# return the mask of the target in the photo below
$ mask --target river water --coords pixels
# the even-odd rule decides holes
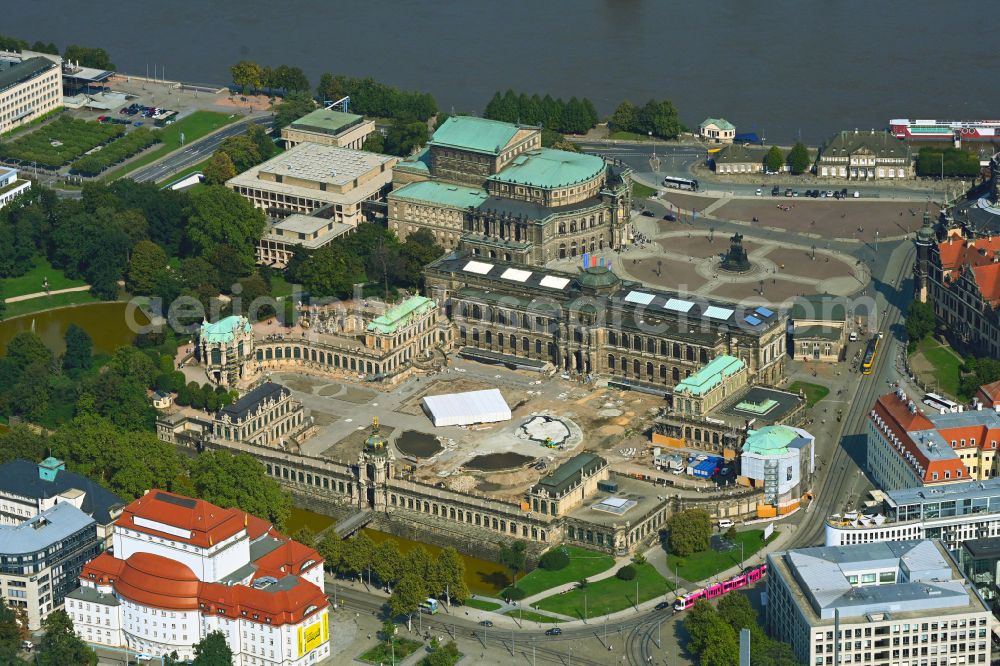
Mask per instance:
[[[997,21],[989,6],[965,0],[944,3],[927,0],[843,0],[832,3],[804,3],[797,0],[715,0],[709,3],[650,0],[509,0],[491,3],[480,0],[291,0],[283,3],[261,0],[142,2],[83,10],[75,0],[15,3],[4,12],[2,33],[27,39],[104,46],[120,71],[143,75],[148,67],[164,68],[166,79],[226,84],[229,65],[245,57],[269,65],[300,65],[314,83],[323,71],[371,77],[402,87],[433,92],[443,110],[480,112],[495,90],[508,88],[557,96],[587,96],[606,114],[622,99],[671,98],[690,127],[707,116],[725,116],[741,131],[761,131],[770,141],[785,142],[800,136],[817,143],[839,129],[885,127],[890,117],[994,118],[1000,99],[993,56]]]
[[[34,329],[50,349],[58,355],[65,350],[64,335],[70,324],[74,323],[84,329],[92,337],[94,353],[112,354],[117,347],[131,344],[136,336],[127,323],[131,319],[144,326],[149,321],[141,311],[129,308],[125,302],[101,302],[60,308],[0,321],[0,355],[4,352],[7,344],[17,333]]]

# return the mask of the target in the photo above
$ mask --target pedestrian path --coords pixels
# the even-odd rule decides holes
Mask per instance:
[[[7,304],[30,300],[43,297],[67,293],[82,292],[91,289],[90,285],[83,285],[81,286],[55,290],[37,292],[9,297],[3,300]]]

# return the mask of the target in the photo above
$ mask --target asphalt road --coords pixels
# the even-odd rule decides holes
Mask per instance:
[[[269,115],[252,117],[240,120],[212,134],[176,151],[165,158],[159,161],[131,172],[128,177],[140,182],[159,182],[184,169],[208,159],[225,139],[246,132],[249,123],[256,123],[264,125],[270,125],[272,119]]]

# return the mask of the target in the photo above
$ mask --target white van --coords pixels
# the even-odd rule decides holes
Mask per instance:
[[[858,336],[857,332],[851,332],[849,336],[849,341],[854,342],[858,341]]]
[[[730,519],[719,519],[718,523],[718,527],[720,530],[727,529],[734,527],[735,523]]]

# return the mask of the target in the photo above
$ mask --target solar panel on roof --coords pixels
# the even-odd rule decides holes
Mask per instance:
[[[545,276],[540,280],[539,284],[545,287],[557,289],[564,289],[570,281],[568,278],[563,278],[552,276]]]
[[[754,326],[761,325],[762,321],[753,315],[745,316],[745,321],[750,324]]]
[[[704,311],[704,316],[713,319],[724,321],[729,319],[734,314],[734,310],[719,307],[717,306],[709,306]]]
[[[689,311],[694,305],[694,303],[680,299],[670,298],[663,306],[665,309],[685,313]]]
[[[774,312],[764,307],[759,307],[755,309],[755,313],[766,319],[774,315]]]
[[[631,291],[623,298],[627,302],[648,305],[654,299],[653,295],[642,292],[635,291]]]
[[[508,268],[500,277],[503,279],[510,280],[523,283],[530,277],[531,273],[530,271],[521,270],[512,268]]]
[[[482,275],[487,274],[493,267],[493,265],[486,263],[474,261],[469,261],[462,269],[466,271]]]

